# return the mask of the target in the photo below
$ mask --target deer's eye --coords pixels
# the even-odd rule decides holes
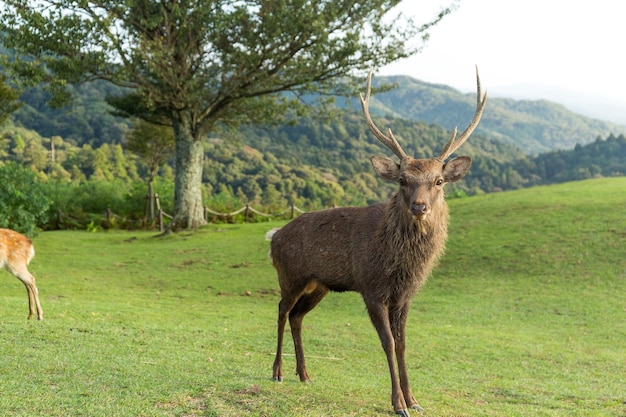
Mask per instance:
[[[438,186],[442,186],[444,182],[443,179],[440,178],[436,180],[435,185]]]
[[[407,184],[407,182],[405,178],[403,177],[402,176],[399,180],[399,184],[402,186],[408,185]]]

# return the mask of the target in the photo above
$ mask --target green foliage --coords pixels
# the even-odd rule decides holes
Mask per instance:
[[[142,182],[125,182],[119,179],[108,181],[93,180],[84,182],[46,181],[44,188],[46,193],[54,202],[48,211],[47,228],[82,229],[92,222],[104,228],[117,228],[134,229],[146,226],[144,222],[148,194],[147,185]],[[173,185],[171,181],[159,180],[154,187],[165,195],[171,195],[173,191]],[[160,199],[162,209],[168,213],[172,212],[171,199]],[[57,218],[60,212],[61,218]]]
[[[532,164],[524,164],[523,160],[513,165],[514,169],[524,177],[531,179],[528,185],[544,184],[586,179],[599,177],[622,176],[626,175],[626,138],[623,134],[618,136],[610,135],[605,139],[598,137],[595,141],[583,146],[579,144],[571,151],[554,151],[542,154],[532,159]]]
[[[159,169],[174,155],[175,143],[173,132],[169,126],[158,125],[141,120],[137,120],[132,130],[128,132],[126,139],[126,149],[140,156],[148,171],[148,182],[152,182],[158,173]]]
[[[95,81],[70,87],[74,98],[70,104],[60,108],[50,107],[51,93],[44,91],[44,84],[26,90],[19,99],[25,104],[14,113],[12,118],[15,123],[36,131],[42,136],[47,137],[59,136],[76,145],[89,144],[94,147],[98,147],[105,143],[113,145],[123,143],[124,136],[129,129],[131,124],[129,120],[112,114],[113,108],[105,102],[105,97],[110,94],[119,94],[120,89],[101,81]]]
[[[13,162],[0,164],[0,227],[12,229],[27,235],[32,236],[40,226],[44,224],[45,215],[51,202],[35,173]]]
[[[283,222],[267,224],[220,225],[158,238],[149,232],[43,232],[33,241],[38,252],[29,269],[37,277],[45,321],[26,323],[27,299],[21,283],[6,274],[0,281],[0,358],[0,414],[7,417],[88,415],[93,416],[226,416],[247,415],[260,417],[393,416],[389,401],[390,383],[384,355],[358,293],[332,293],[305,318],[304,343],[313,384],[301,384],[294,373],[286,373],[283,384],[271,381],[279,292],[275,271],[268,260],[265,232]],[[434,274],[413,301],[407,326],[407,357],[409,376],[418,399],[431,417],[623,417],[626,386],[626,330],[623,295],[626,291],[626,261],[622,253],[626,178],[609,178],[452,200],[449,247]],[[292,346],[286,342],[285,367],[295,367]]]

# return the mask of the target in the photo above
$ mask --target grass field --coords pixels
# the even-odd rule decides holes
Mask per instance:
[[[305,320],[303,334],[312,384],[301,384],[294,372],[295,361],[289,335],[285,351],[285,382],[271,381],[278,296],[276,276],[267,256],[269,246],[264,233],[281,222],[245,225],[213,225],[196,232],[158,238],[147,232],[44,232],[34,239],[37,254],[29,269],[37,277],[45,321],[27,321],[27,296],[22,284],[6,272],[0,274],[0,416],[391,416],[390,387],[385,357],[357,293],[330,294]],[[430,417],[445,416],[626,416],[626,177],[573,183],[453,200],[450,204],[452,218],[447,253],[424,289],[415,297],[407,326],[409,371],[416,396]]]

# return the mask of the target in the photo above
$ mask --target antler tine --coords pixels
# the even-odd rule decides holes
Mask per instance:
[[[373,73],[373,69],[370,69],[368,77],[365,98],[360,93],[360,98],[366,123],[376,138],[388,148],[397,156],[402,160],[407,158],[407,156],[393,135],[391,129],[388,129],[388,136],[382,133],[373,122],[369,113],[369,102],[371,90],[371,81]]]
[[[457,128],[455,128],[449,141],[445,146],[441,153],[436,159],[442,162],[458,149],[470,136],[478,125],[486,103],[487,95],[486,91],[482,96],[481,90],[481,86],[478,69],[476,66],[477,92],[477,105],[475,114],[472,120],[466,129],[461,134],[458,139],[456,138],[457,132]]]

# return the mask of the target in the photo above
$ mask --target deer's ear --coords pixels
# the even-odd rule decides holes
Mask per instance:
[[[443,171],[444,181],[447,182],[454,182],[458,181],[464,177],[469,170],[471,165],[471,158],[463,156],[451,160],[444,165]]]
[[[389,158],[380,156],[371,156],[371,162],[377,175],[384,179],[388,181],[397,181],[399,178],[400,170],[400,166],[394,161]]]

